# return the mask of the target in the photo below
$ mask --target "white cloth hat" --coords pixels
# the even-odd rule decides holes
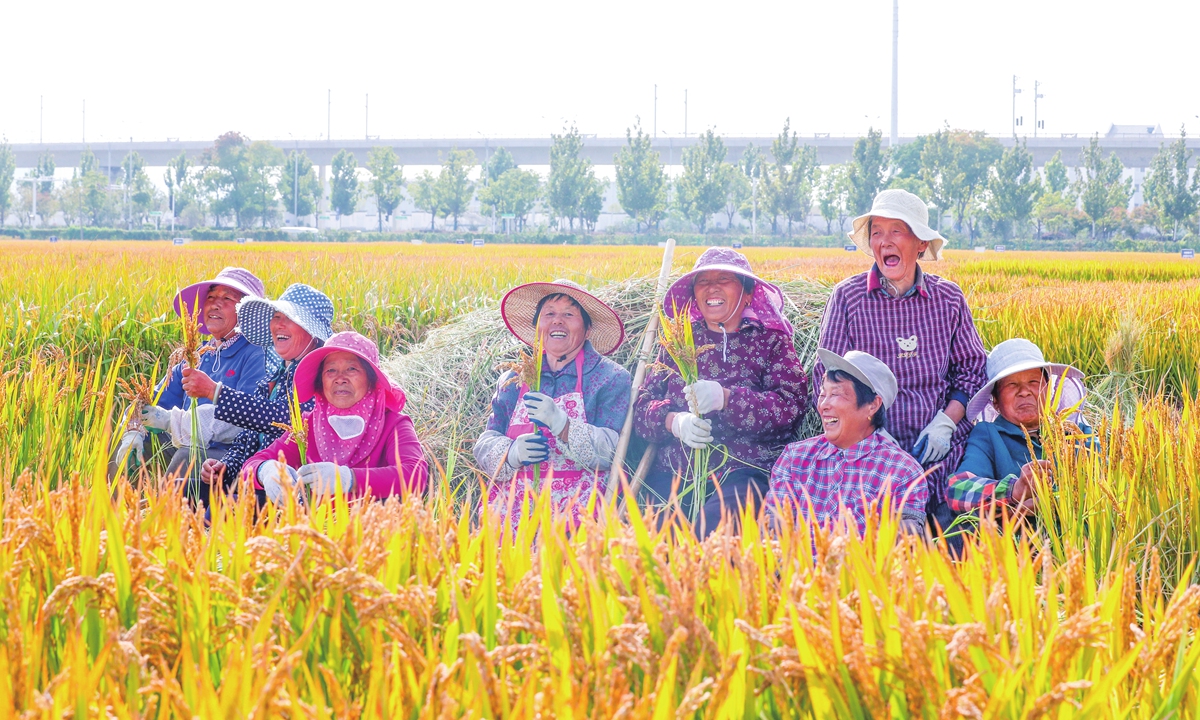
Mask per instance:
[[[984,414],[992,403],[992,394],[996,383],[1005,377],[1031,369],[1045,369],[1052,378],[1072,381],[1082,388],[1083,373],[1072,366],[1046,362],[1043,353],[1037,345],[1025,338],[1013,338],[997,344],[988,355],[986,366],[988,381],[973,397],[966,408],[966,418],[972,421]],[[1073,404],[1079,401],[1074,399]]]
[[[930,260],[940,260],[945,238],[929,226],[929,208],[917,195],[901,189],[889,189],[876,194],[870,212],[855,218],[852,224],[852,231],[848,234],[860,251],[871,254],[868,224],[872,217],[896,219],[904,221],[919,240],[929,242],[926,258]]]
[[[870,354],[854,350],[849,351],[843,356],[826,349],[818,349],[817,354],[826,371],[837,370],[846,372],[870,388],[882,398],[884,409],[890,409],[898,393],[898,384],[895,376],[888,366]]]

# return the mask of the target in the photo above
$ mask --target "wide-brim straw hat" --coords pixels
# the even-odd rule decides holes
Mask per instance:
[[[247,297],[237,305],[238,324],[241,332],[251,343],[263,347],[273,347],[273,339],[270,324],[275,312],[279,312],[301,327],[311,336],[322,342],[328,340],[333,334],[331,325],[334,317],[334,305],[326,295],[306,284],[297,283],[288,287],[277,300]]]
[[[573,282],[561,279],[550,282],[532,282],[515,287],[506,294],[501,302],[500,311],[506,325],[512,334],[527,345],[534,346],[536,337],[534,317],[539,302],[545,297],[558,294],[566,295],[578,302],[591,318],[591,327],[588,337],[594,349],[601,355],[608,355],[620,347],[625,337],[624,324],[616,312],[608,305]]]
[[[894,374],[888,366],[870,354],[853,350],[849,351],[843,356],[823,348],[818,348],[817,354],[826,371],[839,370],[848,373],[875,392],[882,400],[885,409],[890,409],[898,394],[898,383]]]
[[[889,189],[876,194],[870,211],[855,218],[852,224],[852,231],[848,233],[858,249],[869,255],[873,254],[870,247],[869,222],[872,217],[895,219],[904,221],[918,239],[930,242],[924,259],[937,261],[942,258],[941,251],[946,241],[938,232],[929,226],[929,209],[925,202],[913,193],[900,189]]]
[[[370,365],[377,377],[377,388],[383,388],[388,407],[398,411],[403,408],[405,401],[405,393],[381,370],[377,345],[369,339],[354,331],[344,331],[332,335],[321,348],[314,350],[305,356],[297,366],[293,381],[299,402],[306,402],[316,394],[315,381],[325,358],[334,352],[349,352]]]
[[[754,273],[746,256],[728,247],[709,247],[697,258],[692,269],[673,283],[664,296],[663,307],[666,316],[674,318],[677,311],[681,311],[686,307],[691,307],[691,318],[694,322],[702,317],[699,307],[694,302],[693,286],[697,275],[707,271],[728,272],[754,280],[755,286],[747,314],[757,319],[768,329],[793,334],[793,328],[784,315],[784,294],[778,286],[762,279]]]
[[[243,268],[235,267],[225,267],[214,278],[189,285],[177,293],[174,300],[174,311],[182,318],[184,306],[191,313],[198,314],[212,285],[226,286],[238,291],[247,297],[262,298],[266,295],[263,282],[251,272]],[[200,331],[205,334],[209,334],[204,318],[198,317]]]
[[[1044,369],[1052,378],[1073,380],[1082,383],[1084,375],[1081,371],[1069,365],[1047,362],[1040,348],[1032,342],[1023,338],[1014,338],[1002,342],[995,346],[989,354],[986,366],[988,381],[972,398],[966,407],[966,416],[968,420],[973,420],[982,414],[992,402],[993,389],[998,381],[1014,374],[1033,369]]]

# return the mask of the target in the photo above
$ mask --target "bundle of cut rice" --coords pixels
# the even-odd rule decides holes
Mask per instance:
[[[497,305],[467,313],[428,333],[423,341],[411,347],[407,353],[394,355],[383,362],[384,370],[404,388],[408,398],[405,410],[413,419],[417,433],[425,445],[431,463],[441,465],[454,486],[476,473],[470,447],[485,428],[500,372],[499,364],[514,361],[522,345],[505,327]],[[641,277],[592,287],[588,290],[612,306],[625,323],[627,340],[611,357],[633,372],[637,363],[636,353],[654,308],[655,277]],[[806,369],[812,366],[817,346],[821,313],[830,293],[830,287],[810,281],[797,280],[780,283],[788,302],[785,312],[797,331],[793,340]],[[810,413],[801,429],[802,437],[820,432]]]

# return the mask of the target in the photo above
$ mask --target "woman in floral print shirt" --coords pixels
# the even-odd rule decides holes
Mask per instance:
[[[792,440],[809,401],[808,380],[793,344],[791,324],[782,316],[783,294],[778,287],[755,277],[745,256],[727,248],[708,248],[696,262],[694,268],[671,287],[664,300],[665,313],[690,312],[696,348],[712,345],[697,358],[699,381],[686,387],[672,359],[662,351],[659,363],[648,374],[635,402],[635,431],[658,448],[656,458],[638,494],[641,506],[664,506],[689,474],[693,447],[714,446],[710,467],[721,466],[711,476],[695,530],[702,537],[714,531],[724,513],[738,513],[750,497],[759,508],[769,484],[769,471],[787,443]],[[685,515],[690,515],[692,496],[679,498]]]

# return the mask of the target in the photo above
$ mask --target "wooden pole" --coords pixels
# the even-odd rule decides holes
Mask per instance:
[[[638,353],[638,361],[632,383],[630,401],[623,427],[615,450],[606,491],[606,497],[613,498],[624,472],[623,467],[632,433],[633,423],[634,403],[645,377],[646,367],[651,360],[650,353],[656,343],[661,304],[667,290],[672,267],[675,244],[675,239],[667,239],[654,298],[654,304]],[[653,448],[648,448],[646,453],[653,453]]]

